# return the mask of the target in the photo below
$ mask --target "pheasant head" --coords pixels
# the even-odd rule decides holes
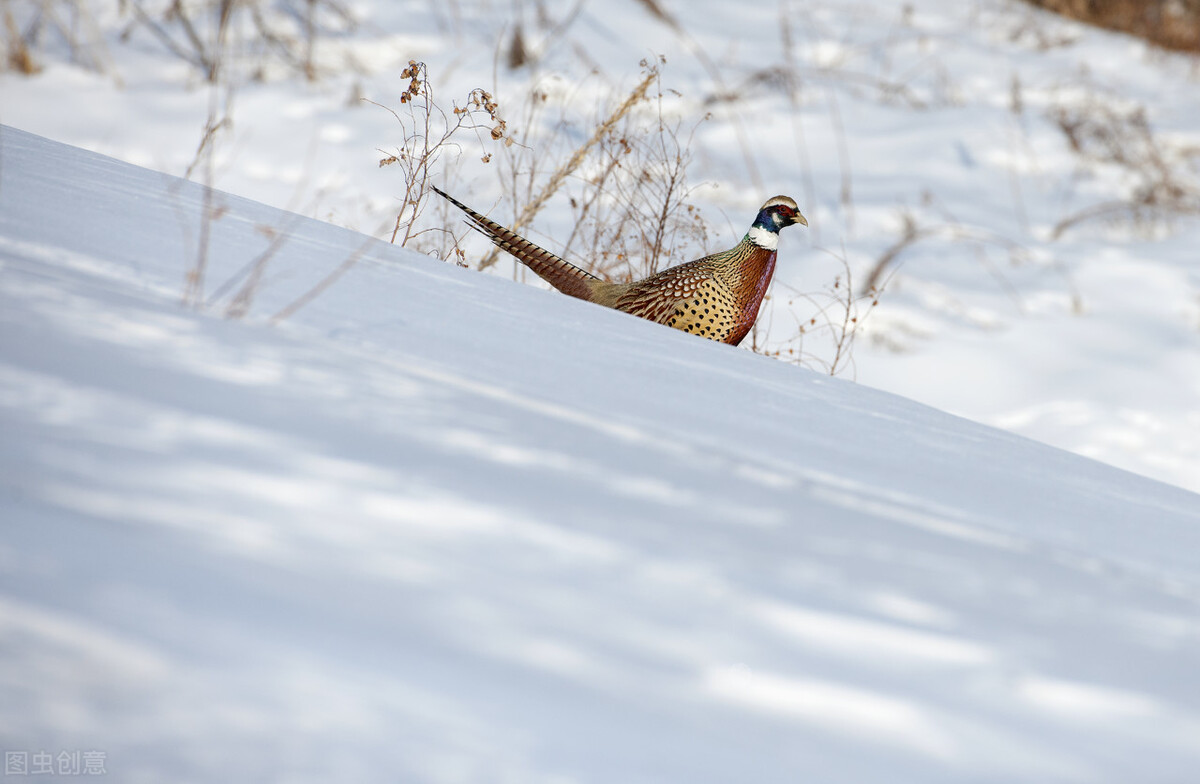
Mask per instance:
[[[806,218],[802,215],[795,201],[788,196],[776,196],[764,203],[747,235],[754,244],[773,251],[778,248],[778,232],[784,227],[795,224],[808,225]]]

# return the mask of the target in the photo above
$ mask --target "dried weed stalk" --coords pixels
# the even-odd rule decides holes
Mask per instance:
[[[512,145],[506,122],[501,116],[499,105],[490,93],[479,88],[471,90],[462,106],[454,104],[449,115],[437,103],[425,63],[411,60],[400,76],[410,82],[400,97],[401,110],[397,110],[369,101],[391,113],[400,125],[403,135],[399,146],[391,153],[381,150],[385,156],[378,165],[398,167],[405,181],[390,241],[405,247],[416,241],[415,249],[436,253],[445,259],[449,252],[443,245],[428,242],[433,231],[444,239],[449,237],[456,251],[457,247],[449,233],[428,229],[418,229],[417,222],[430,192],[430,181],[444,154],[461,150],[454,138],[462,131],[471,132],[486,151],[486,140]],[[485,151],[480,158],[485,164],[491,161],[493,153]]]
[[[10,8],[6,4],[3,20],[4,24],[3,51],[3,61],[5,69],[26,75],[32,75],[38,73],[41,69],[32,54],[30,44],[33,36],[20,30]]]
[[[124,0],[120,11],[132,13],[132,20],[123,31],[121,40],[126,40],[140,30],[145,31],[169,52],[200,70],[211,83],[221,79],[220,72],[236,65],[230,61],[231,52],[238,55],[236,64],[249,77],[262,78],[270,67],[280,65],[311,80],[318,79],[317,46],[322,39],[351,30],[358,24],[349,9],[337,0],[307,0],[296,7],[279,8],[265,0],[205,0],[201,2]]]
[[[535,196],[523,204],[510,228],[518,233],[527,225],[569,176],[573,175],[597,145],[612,133],[614,128],[634,106],[643,101],[650,86],[659,80],[659,66],[643,61],[642,65],[645,72],[643,79],[631,92],[605,119],[598,123],[593,133],[566,161],[554,170]],[[498,250],[494,249],[480,262],[479,269],[485,269],[494,264],[498,257]],[[537,167],[530,169],[531,183]],[[516,204],[516,189],[511,193]]]
[[[565,244],[564,253],[577,246],[576,254],[590,271],[612,280],[627,281],[651,275],[670,265],[702,255],[708,248],[708,229],[690,198],[694,188],[689,183],[687,173],[695,131],[700,121],[684,135],[682,120],[669,118],[660,81],[654,80],[657,89],[648,112],[631,112],[599,139],[586,169],[591,175],[572,179],[568,191],[575,220],[573,229]]]
[[[1053,227],[1052,238],[1057,239],[1070,228],[1092,219],[1125,220],[1138,230],[1147,234],[1174,218],[1200,215],[1200,149],[1170,142],[1154,130],[1143,107],[1123,107],[1091,97],[1081,103],[1062,103],[1052,110],[1051,117],[1064,134],[1069,145],[1085,168],[1111,171],[1127,183],[1127,194],[1122,198],[1093,205],[1063,218]]]
[[[1021,296],[1012,283],[999,268],[992,263],[990,251],[998,250],[1004,253],[1010,266],[1019,266],[1029,260],[1029,251],[1024,245],[994,232],[967,225],[960,221],[943,206],[938,206],[933,195],[927,192],[922,196],[923,206],[936,209],[937,218],[923,223],[911,209],[905,208],[899,212],[900,229],[898,238],[875,260],[860,290],[860,296],[868,296],[873,292],[882,291],[906,252],[922,242],[936,241],[975,249],[977,260],[1019,308],[1022,304]],[[1082,298],[1068,269],[1057,260],[1053,265],[1071,293],[1073,311],[1078,313],[1083,311]]]
[[[108,70],[110,60],[103,34],[88,3],[82,3],[77,0],[6,0],[3,4],[3,24],[0,33],[0,70],[7,70],[26,75],[32,75],[41,71],[40,56],[43,44],[47,40],[65,43],[72,64],[98,71]]]
[[[499,172],[506,200],[515,205],[514,214],[529,220],[555,192],[565,193],[573,216],[572,228],[559,251],[594,274],[612,280],[629,280],[649,275],[666,266],[703,254],[708,244],[707,228],[689,197],[693,189],[686,180],[695,125],[684,135],[682,119],[671,117],[666,94],[661,86],[660,61],[642,64],[645,76],[620,102],[601,109],[594,120],[584,122],[593,129],[581,146],[565,146],[579,122],[569,115],[570,98],[551,102],[548,91],[537,87],[526,105],[525,131],[519,143],[505,153]],[[546,172],[547,162],[564,158],[565,162]],[[562,113],[555,121],[545,115],[556,108]],[[496,256],[490,252],[481,269]]]
[[[218,21],[219,26],[215,34],[215,54],[210,72],[209,107],[206,125],[193,160],[187,169],[185,178],[190,179],[198,168],[202,172],[204,191],[201,208],[200,229],[196,259],[186,274],[183,298],[184,305],[199,307],[204,303],[209,246],[213,223],[224,214],[224,206],[215,203],[216,193],[214,189],[216,146],[218,135],[232,126],[232,107],[235,89],[232,83],[225,79],[220,66],[225,60],[224,51],[227,41],[227,30],[231,18],[228,11],[232,6],[231,0],[227,0]]]
[[[855,293],[851,268],[845,257],[839,257],[844,271],[820,293],[802,292],[778,280],[774,285],[788,293],[784,296],[769,294],[764,302],[764,311],[751,333],[751,350],[835,376],[854,369],[853,351],[856,339],[867,318],[878,304],[882,289],[868,286],[860,293]],[[795,332],[782,341],[773,341],[770,336],[773,311],[781,300],[795,321]],[[805,320],[799,316],[801,309],[809,314]]]

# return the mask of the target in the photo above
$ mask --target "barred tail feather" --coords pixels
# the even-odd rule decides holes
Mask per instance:
[[[589,301],[593,301],[593,290],[588,281],[600,281],[597,277],[532,243],[510,230],[473,210],[436,187],[432,185],[433,190],[464,212],[472,226],[490,239],[497,247],[513,256],[562,293]]]

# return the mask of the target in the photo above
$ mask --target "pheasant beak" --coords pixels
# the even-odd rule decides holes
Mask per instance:
[[[795,224],[797,223],[807,227],[809,225],[807,220],[798,210],[792,220],[792,223]]]

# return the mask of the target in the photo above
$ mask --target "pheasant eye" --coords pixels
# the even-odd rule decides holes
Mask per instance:
[[[781,214],[785,216],[789,216],[794,212],[791,208],[785,205],[779,205],[776,210]]]

